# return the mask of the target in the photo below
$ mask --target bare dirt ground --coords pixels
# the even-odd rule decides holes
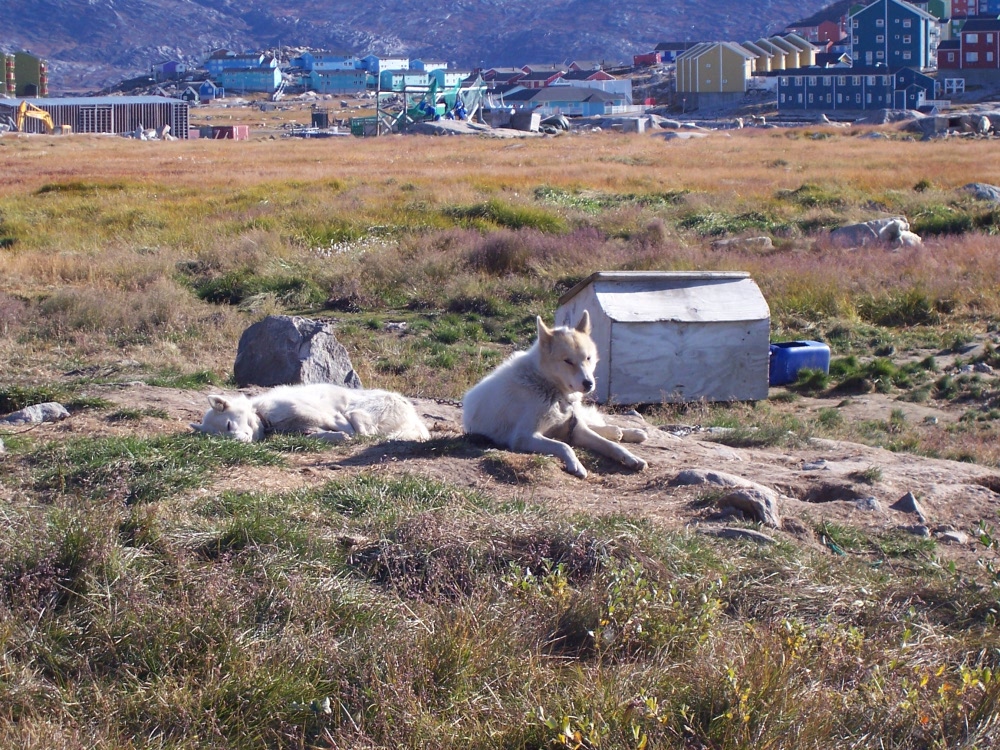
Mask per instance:
[[[460,406],[418,398],[417,409],[433,431],[429,443],[357,443],[306,454],[289,454],[285,468],[236,468],[205,490],[283,491],[317,484],[363,471],[406,472],[477,490],[499,500],[520,500],[548,507],[559,513],[616,514],[648,518],[668,529],[722,530],[743,519],[722,513],[711,500],[724,494],[724,488],[712,485],[679,486],[674,483],[680,471],[695,469],[725,473],[762,485],[777,493],[780,528],[762,528],[771,538],[813,546],[827,542],[816,530],[824,521],[877,533],[894,531],[937,538],[937,554],[944,559],[975,560],[978,544],[973,533],[981,521],[995,525],[1000,504],[1000,472],[972,464],[914,456],[846,442],[811,439],[803,448],[732,448],[713,440],[714,434],[696,424],[657,426],[646,424],[641,415],[614,415],[613,424],[646,427],[650,439],[632,449],[649,463],[648,470],[636,474],[595,455],[581,456],[590,474],[584,481],[565,473],[555,460],[513,454],[462,436]],[[84,411],[61,422],[33,427],[37,439],[63,439],[78,435],[159,434],[189,431],[188,422],[199,422],[206,406],[205,393],[135,384],[91,387],[89,395],[105,398],[123,408],[156,410],[167,415],[126,422],[108,420],[109,411]],[[842,406],[846,418],[885,418],[901,403],[879,394],[865,394]],[[914,494],[925,516],[891,508],[906,492]],[[905,404],[915,419],[930,415],[946,420],[955,416],[925,405]],[[830,402],[802,399],[795,402],[794,409],[814,409]]]

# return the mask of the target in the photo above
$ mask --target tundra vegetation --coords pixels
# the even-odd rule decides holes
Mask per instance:
[[[993,373],[945,374],[931,352],[953,354],[986,339],[973,358],[997,368],[1000,355],[989,342],[1000,324],[1000,210],[960,190],[968,181],[1000,182],[992,140],[860,139],[856,130],[751,130],[684,143],[610,133],[518,141],[411,137],[359,140],[148,143],[99,138],[0,137],[0,413],[48,399],[136,426],[131,437],[78,436],[52,443],[29,431],[0,430],[7,449],[0,464],[0,746],[31,748],[268,747],[608,748],[987,748],[1000,743],[1000,544],[990,526],[981,528],[978,561],[942,561],[932,541],[907,535],[873,535],[827,523],[814,531],[827,545],[757,547],[664,530],[645,518],[565,515],[532,502],[530,486],[549,459],[496,453],[490,460],[529,489],[513,502],[419,476],[362,471],[300,490],[215,490],[211,478],[231,468],[281,467],[303,451],[349,452],[291,436],[245,445],[141,427],[163,416],[154,409],[122,409],[86,394],[88,384],[137,380],[200,392],[229,385],[236,342],[243,328],[270,312],[332,317],[365,385],[452,400],[533,334],[536,313],[550,318],[560,294],[596,270],[738,270],[751,272],[771,305],[773,339],[822,339],[835,354],[830,374],[810,373],[766,404],[655,406],[646,419],[732,427],[724,441],[788,446],[817,435],[998,467],[1000,389]],[[965,417],[950,424],[910,424],[899,410],[882,422],[851,423],[836,408],[845,395],[864,391],[961,410]],[[824,237],[831,227],[888,214],[905,216],[926,242],[921,249],[835,248]],[[712,239],[762,235],[775,245],[711,249]],[[804,395],[829,401],[807,421],[794,408]],[[881,469],[873,464],[858,481],[879,482]],[[457,438],[435,449],[462,450]]]

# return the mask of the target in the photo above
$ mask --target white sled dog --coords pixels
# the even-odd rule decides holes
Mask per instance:
[[[648,464],[616,442],[643,442],[648,435],[642,429],[622,429],[606,424],[597,409],[582,403],[582,397],[594,389],[594,371],[598,359],[596,346],[591,337],[589,312],[585,311],[576,327],[548,328],[539,316],[536,321],[538,338],[528,351],[514,354],[465,394],[463,401],[463,426],[466,433],[482,435],[511,450],[553,455],[562,460],[568,472],[582,478],[588,475],[571,446],[588,449],[613,459],[632,469],[643,470]]]
[[[207,396],[210,406],[201,423],[189,425],[196,431],[230,437],[241,442],[259,441],[268,433],[299,433],[340,444],[355,435],[377,435],[396,440],[427,440],[431,436],[410,401],[398,393],[372,389],[352,389],[333,384],[318,383],[301,385],[279,386],[251,398],[241,394]]]

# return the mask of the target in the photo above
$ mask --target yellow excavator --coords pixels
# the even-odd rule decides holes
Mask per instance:
[[[26,100],[22,100],[16,111],[16,119],[15,124],[18,132],[24,132],[25,118],[31,118],[41,121],[45,125],[47,133],[51,134],[55,132],[55,127],[51,115],[44,110],[30,103]]]

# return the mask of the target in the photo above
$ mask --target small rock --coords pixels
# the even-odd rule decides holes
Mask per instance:
[[[826,460],[822,459],[814,462],[810,462],[803,464],[802,469],[804,471],[826,470],[830,469],[828,468]]]
[[[701,529],[700,533],[717,538],[748,541],[763,545],[777,544],[777,540],[766,534],[754,530],[735,527],[722,527],[724,528],[706,529]]]
[[[919,525],[905,526],[898,527],[902,530],[913,535],[924,538],[930,538],[931,534],[930,530],[926,525],[918,524]]]
[[[773,528],[780,528],[781,520],[778,511],[778,498],[774,492],[764,487],[740,487],[719,499],[717,503],[720,508],[734,508],[752,520]]]
[[[408,324],[406,321],[394,322],[389,321],[385,325],[385,330],[388,332],[404,332],[408,330]]]
[[[966,374],[974,372],[975,370],[974,366],[970,364],[965,364],[960,367],[959,370],[960,373]]]
[[[678,473],[676,477],[670,482],[670,486],[682,486],[704,484],[713,484],[728,487],[747,487],[753,485],[750,481],[735,475],[710,470],[692,469],[685,469]]]
[[[947,530],[939,531],[935,533],[936,538],[943,543],[964,545],[969,542],[969,536],[963,532],[951,529]]]
[[[56,402],[46,402],[29,406],[8,415],[0,420],[0,424],[13,425],[34,424],[59,421],[68,417],[69,413],[64,406]]]
[[[911,513],[915,513],[921,522],[926,522],[926,515],[924,510],[915,497],[912,492],[907,492],[889,508],[898,512]]]
[[[994,368],[988,364],[984,362],[979,362],[974,364],[974,371],[980,373],[985,373],[989,374],[994,372]]]
[[[881,513],[883,509],[881,504],[878,499],[873,496],[868,496],[870,497],[860,498],[855,502],[855,506],[858,510]]]
[[[997,203],[1000,203],[1000,189],[996,186],[984,183],[971,183],[964,186],[962,189],[973,194],[976,199]]]
[[[932,415],[924,416],[923,423],[930,425],[936,425],[939,421],[937,417]]]

